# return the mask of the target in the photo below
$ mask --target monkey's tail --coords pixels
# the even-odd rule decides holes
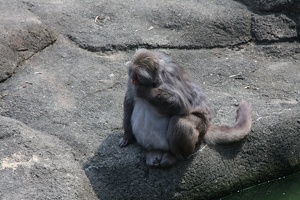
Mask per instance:
[[[230,126],[219,126],[212,124],[209,127],[207,132],[204,137],[204,140],[209,144],[220,144],[229,143],[241,140],[242,139],[250,132],[252,123],[252,115],[250,106],[246,101],[242,100],[239,105],[238,109],[237,110],[236,121],[234,125]]]

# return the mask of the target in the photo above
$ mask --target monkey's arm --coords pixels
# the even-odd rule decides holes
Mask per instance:
[[[127,90],[124,100],[124,112],[123,121],[124,135],[119,142],[119,146],[121,147],[125,147],[126,146],[133,141],[134,141],[134,136],[132,132],[131,119],[132,111],[133,113],[134,101],[133,95],[132,93],[133,91],[129,89],[130,90]]]
[[[177,90],[164,86],[160,86],[156,88],[144,86],[143,85],[140,85],[136,86],[136,93],[138,97],[146,99],[150,103],[156,107],[160,113],[170,115],[188,115],[191,109],[191,106],[187,99],[186,100],[183,94],[182,94]]]

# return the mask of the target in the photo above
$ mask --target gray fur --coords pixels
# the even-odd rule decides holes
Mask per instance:
[[[145,100],[135,97],[135,104],[132,115],[131,119],[132,131],[138,143],[148,150],[158,149],[168,151],[170,148],[167,139],[167,132],[170,119],[169,116],[162,115],[156,111],[156,109]]]

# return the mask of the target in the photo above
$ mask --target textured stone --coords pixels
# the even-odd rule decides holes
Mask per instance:
[[[136,0],[116,1],[93,0],[89,1],[72,0],[58,1],[23,0],[1,0],[0,5],[1,26],[0,39],[0,62],[4,81],[0,83],[0,199],[168,199],[215,199],[235,191],[300,170],[299,121],[300,55],[299,44],[294,36],[294,22],[299,30],[299,17],[295,14],[270,13],[262,14],[236,1],[148,1],[144,3]],[[234,122],[236,105],[243,98],[252,104],[254,124],[250,135],[242,142],[229,145],[209,146],[202,145],[194,155],[170,169],[153,169],[146,166],[144,160],[144,150],[135,144],[120,149],[117,144],[123,132],[122,128],[123,102],[127,74],[124,63],[130,59],[137,47],[158,48],[172,55],[206,91],[216,110],[215,123],[229,124]],[[262,42],[258,46],[253,41]],[[12,67],[10,72],[6,67]]]
[[[267,42],[282,40],[292,39],[297,37],[296,23],[285,15],[281,14],[280,15],[276,15],[272,14],[273,15],[262,15],[264,16],[254,15],[253,18],[253,22],[252,31],[256,40],[259,41],[269,41]]]
[[[27,59],[39,51],[50,45],[54,43],[56,39],[55,35],[52,30],[37,17],[30,12],[14,1],[10,2],[2,1],[0,5],[2,7],[0,17],[1,17],[0,30],[0,55],[1,59],[0,64],[0,82],[5,80],[12,75],[18,65],[23,61]]]

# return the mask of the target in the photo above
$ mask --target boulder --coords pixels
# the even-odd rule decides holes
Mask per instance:
[[[300,57],[299,40],[299,17],[296,12],[290,13],[281,10],[264,13],[237,1],[204,1],[182,2],[157,0],[145,3],[133,0],[117,1],[92,0],[87,2],[78,0],[54,1],[25,0],[21,2],[16,0],[3,0],[0,4],[0,12],[3,19],[0,23],[0,67],[1,82],[0,87],[0,174],[1,178],[0,197],[4,199],[196,199],[214,199],[256,184],[300,171],[299,142],[299,100],[300,77],[299,65]],[[229,124],[234,122],[236,106],[241,99],[246,99],[252,106],[254,121],[252,131],[243,141],[229,145],[210,146],[200,143],[197,152],[171,169],[158,169],[146,167],[144,160],[144,150],[136,144],[121,149],[117,144],[123,133],[122,126],[123,99],[128,76],[124,63],[130,59],[136,49],[141,47],[160,50],[170,54],[187,70],[208,95],[216,110],[215,124]]]
[[[0,195],[1,199],[77,199],[96,199],[88,181],[82,168],[73,155],[71,147],[57,137],[34,130],[22,123],[13,119],[1,116],[0,119],[0,144],[1,148],[0,155],[0,176],[1,180],[0,187]]]
[[[0,6],[4,9],[1,9],[0,37],[0,55],[1,59],[0,64],[0,82],[4,81],[12,75],[16,68],[22,61],[26,60],[39,51],[54,43],[56,39],[55,35],[51,28],[41,21],[38,17],[27,10],[22,8],[17,2],[13,1],[5,1],[0,3]]]
[[[294,12],[299,13],[300,11],[300,1],[298,0],[237,0],[243,2],[250,6],[254,9],[258,11],[267,12],[282,12],[280,11],[289,12]]]
[[[297,35],[296,23],[285,15],[284,14],[276,15],[273,14],[269,15],[263,15],[265,16],[255,15],[253,17],[253,21],[252,32],[255,39],[259,42],[267,42],[282,41],[286,41],[292,39],[297,38],[298,34]]]

